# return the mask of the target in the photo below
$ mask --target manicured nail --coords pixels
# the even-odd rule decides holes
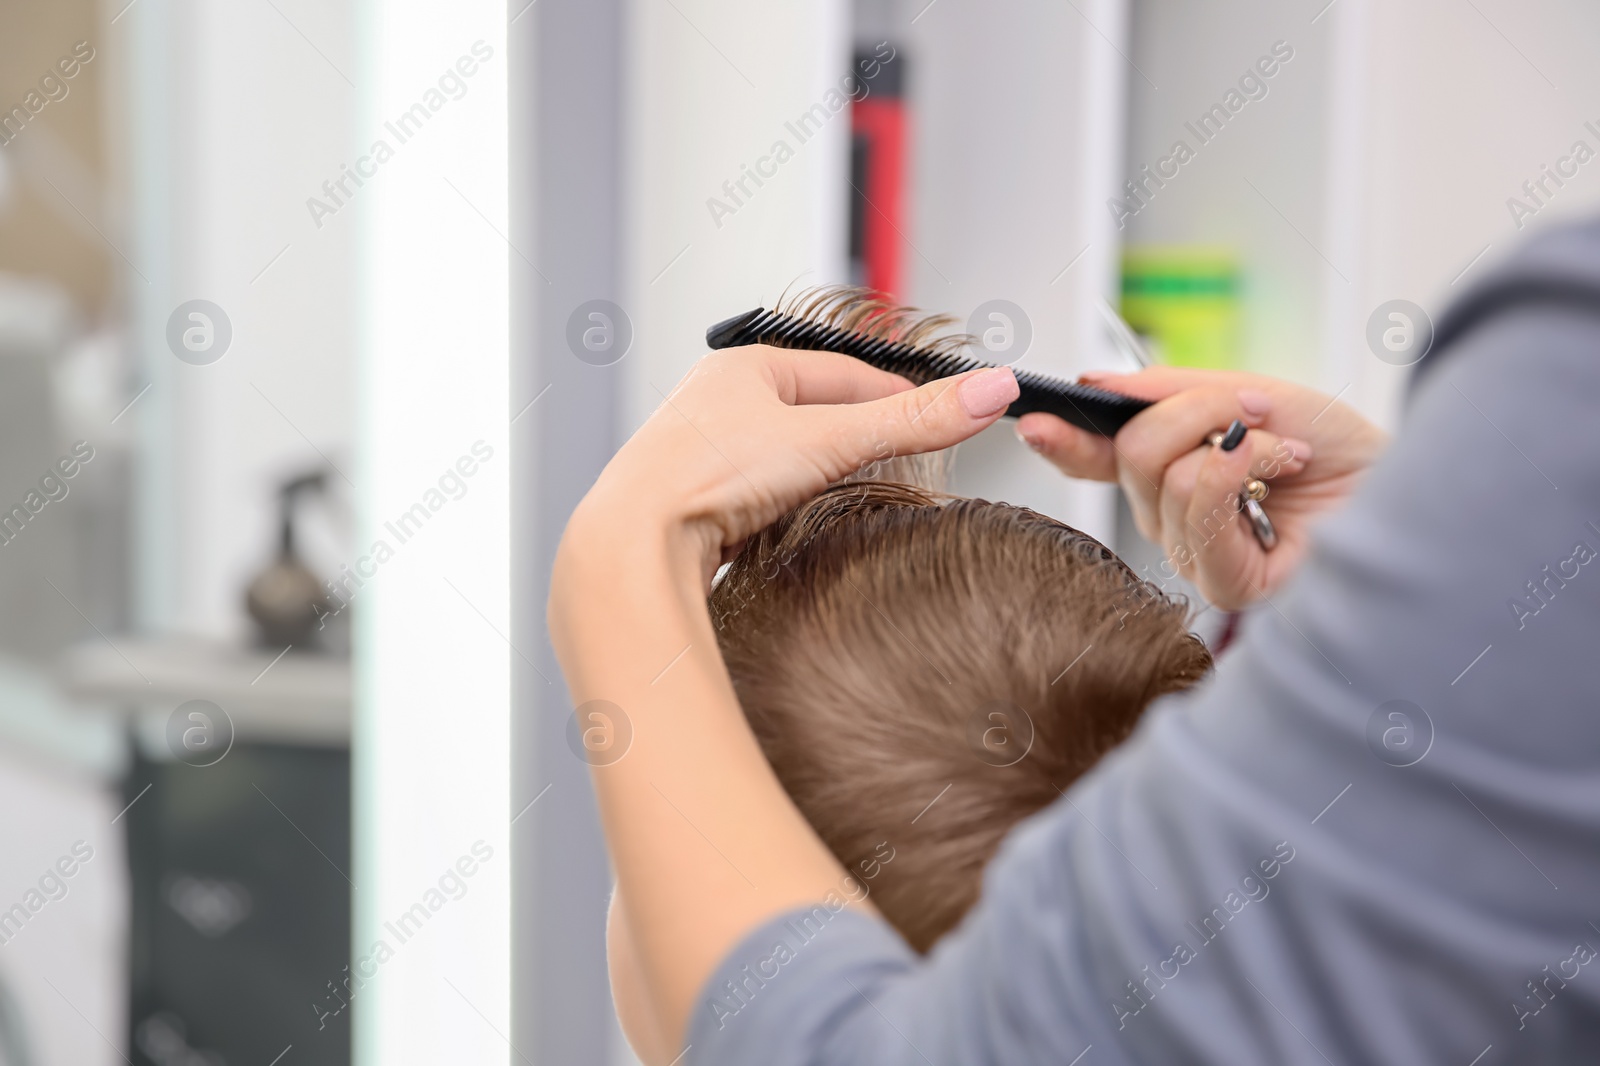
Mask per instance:
[[[1003,410],[1020,395],[1020,388],[1011,369],[1007,367],[986,369],[970,376],[957,389],[963,407],[971,418],[985,418]]]
[[[1035,452],[1044,454],[1044,441],[1034,433],[1023,430],[1019,424],[1014,431],[1018,439]]]
[[[1313,453],[1311,443],[1294,438],[1283,438],[1281,442],[1292,451],[1294,459],[1308,463]]]
[[[1220,449],[1225,452],[1230,452],[1238,447],[1245,437],[1248,428],[1243,421],[1235,419],[1229,426],[1219,445]]]
[[[1090,370],[1080,374],[1077,379],[1079,384],[1098,385],[1125,376],[1117,372],[1098,370]]]
[[[1247,388],[1238,390],[1237,397],[1242,408],[1250,415],[1258,417],[1263,416],[1270,412],[1272,404],[1271,397],[1265,392],[1260,390]]]

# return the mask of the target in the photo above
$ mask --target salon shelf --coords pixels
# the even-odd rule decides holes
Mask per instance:
[[[61,658],[59,675],[63,690],[76,699],[105,704],[109,709],[136,719],[137,732],[160,731],[172,710],[187,700],[207,700],[221,707],[232,721],[238,741],[329,747],[348,747],[351,727],[351,669],[348,659],[292,650],[275,661],[276,653],[187,638],[116,638],[114,646],[102,640],[76,645]]]

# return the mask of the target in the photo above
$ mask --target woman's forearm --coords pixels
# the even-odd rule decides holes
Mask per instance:
[[[614,892],[608,912],[606,934],[606,955],[613,1003],[624,1034],[639,1059],[648,1066],[662,1066],[671,1062],[676,1052],[670,1051],[654,1012],[654,1005],[647,993],[619,892]]]
[[[679,1046],[695,996],[716,965],[746,932],[776,914],[838,891],[847,874],[796,810],[769,767],[743,717],[718,650],[704,598],[701,547],[689,530],[668,521],[616,520],[623,510],[592,501],[575,516],[558,554],[552,581],[549,625],[575,708],[607,700],[617,746],[630,731],[626,754],[612,762],[616,749],[591,761],[599,805],[645,994],[669,1044]]]

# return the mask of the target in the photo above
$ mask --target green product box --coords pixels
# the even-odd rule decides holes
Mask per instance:
[[[1130,326],[1145,337],[1157,361],[1170,365],[1233,370],[1240,366],[1239,268],[1236,254],[1230,249],[1200,246],[1134,247],[1124,252],[1120,311]]]

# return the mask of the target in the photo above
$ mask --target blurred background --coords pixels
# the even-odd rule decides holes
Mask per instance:
[[[469,0],[449,5],[369,0],[3,0],[0,20],[0,812],[0,1065],[129,1062],[143,1066],[464,1061],[628,1063],[604,979],[603,916],[611,885],[582,757],[568,742],[570,710],[542,625],[549,563],[567,515],[609,456],[701,354],[707,325],[807,285],[856,281],[954,319],[987,358],[1060,373],[1131,368],[1107,327],[1114,309],[1163,362],[1260,370],[1308,383],[1393,426],[1431,319],[1531,232],[1591,213],[1600,201],[1600,9],[1572,0],[1073,0],[1059,5],[961,0]],[[1038,507],[1107,540],[1163,584],[1113,490],[1061,480],[1000,425],[961,449],[958,489]],[[1202,633],[1226,624],[1197,602]]]

